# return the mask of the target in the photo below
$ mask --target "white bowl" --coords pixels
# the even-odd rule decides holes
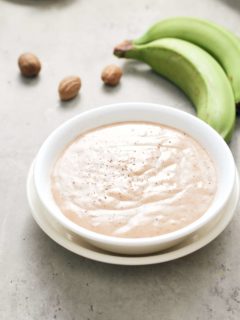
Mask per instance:
[[[147,103],[120,103],[97,108],[81,114],[69,120],[56,129],[46,140],[41,147],[36,158],[34,169],[34,183],[40,200],[51,216],[71,233],[76,234],[97,247],[117,253],[128,254],[146,254],[162,250],[171,247],[205,226],[219,216],[227,205],[233,191],[235,183],[236,168],[232,154],[227,145],[217,132],[208,125],[196,117],[184,112],[171,107]],[[91,129],[104,125],[125,121],[147,121],[167,125],[183,131],[189,134],[205,148],[214,162],[216,168],[218,183],[216,195],[211,206],[199,219],[183,228],[173,232],[159,236],[135,239],[114,237],[101,234],[94,232],[79,226],[71,221],[60,211],[53,198],[50,185],[50,176],[54,163],[65,148],[79,134]]]

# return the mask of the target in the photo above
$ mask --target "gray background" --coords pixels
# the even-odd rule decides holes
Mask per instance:
[[[231,224],[214,242],[194,254],[176,261],[159,265],[140,267],[124,267],[108,265],[87,260],[65,250],[48,238],[33,221],[27,203],[25,191],[26,176],[31,162],[41,144],[51,131],[64,121],[85,110],[109,103],[125,101],[143,101],[167,104],[194,113],[191,105],[182,93],[168,82],[155,75],[147,68],[136,63],[126,63],[115,60],[111,53],[113,46],[124,39],[137,37],[150,25],[158,19],[179,15],[192,15],[208,18],[221,24],[240,35],[240,1],[226,0],[120,0],[51,0],[13,1],[1,0],[0,5],[0,188],[1,203],[0,220],[0,319],[6,320],[51,319],[71,320],[82,319],[116,320],[129,319],[193,320],[202,319],[234,320],[240,318],[240,253],[239,249],[240,235],[239,207]],[[25,80],[20,77],[17,66],[17,58],[23,51],[33,51],[40,57],[43,67],[40,77],[35,80]],[[82,79],[83,85],[80,97],[69,103],[62,103],[58,100],[57,87],[61,77],[77,73]],[[104,66],[115,61],[124,67],[124,74],[121,85],[114,89],[105,88],[100,82],[100,73]],[[239,169],[240,124],[238,120],[231,147]]]

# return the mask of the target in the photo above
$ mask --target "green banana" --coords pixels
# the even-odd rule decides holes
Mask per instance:
[[[193,44],[183,40],[171,38],[167,38],[151,42],[145,45],[135,45],[127,41],[121,44],[114,49],[114,54],[119,57],[129,58],[139,60],[144,62],[151,66],[156,72],[170,80],[182,89],[191,100],[197,109],[197,115],[219,132],[226,141],[230,141],[235,121],[235,106],[233,92],[229,81],[221,67],[213,57],[204,50]]]
[[[234,93],[236,103],[240,103],[240,42],[239,38],[229,31],[222,27],[212,22],[200,19],[187,17],[177,17],[161,21],[155,24],[141,37],[132,42],[136,45],[143,45],[158,39],[165,38],[177,38],[191,42],[201,47],[210,53],[221,65],[225,71],[231,83]]]

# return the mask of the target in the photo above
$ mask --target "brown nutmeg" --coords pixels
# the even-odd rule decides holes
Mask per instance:
[[[121,78],[123,73],[122,72],[121,68],[119,66],[112,64],[107,66],[106,66],[102,72],[101,77],[103,81],[106,85],[112,86],[116,86],[119,82]]]
[[[62,101],[65,101],[70,100],[77,96],[78,93],[81,87],[81,79],[77,76],[70,76],[65,78],[60,82],[58,89],[59,95],[59,96]]]
[[[31,53],[25,53],[21,55],[20,56],[18,60],[18,64],[22,75],[26,77],[34,77],[38,75],[41,69],[41,65],[40,61],[37,56]]]

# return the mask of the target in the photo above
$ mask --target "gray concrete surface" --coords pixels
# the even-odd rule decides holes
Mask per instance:
[[[198,252],[176,261],[159,265],[140,267],[120,267],[93,262],[70,253],[56,244],[45,235],[32,219],[26,200],[25,187],[27,171],[40,145],[52,130],[65,120],[85,110],[108,103],[124,101],[146,101],[172,105],[183,110],[194,112],[190,104],[183,94],[169,83],[155,75],[147,68],[135,63],[116,62],[123,66],[125,73],[120,86],[114,89],[103,88],[99,78],[102,68],[116,59],[111,55],[113,45],[126,38],[133,38],[140,34],[152,23],[161,18],[179,15],[193,15],[208,18],[225,25],[239,35],[240,2],[231,0],[203,0],[199,1],[185,0],[87,0],[38,0],[14,1],[1,0],[0,5],[0,190],[1,203],[0,222],[0,320],[56,319],[63,320],[133,320],[137,319],[152,320],[206,320],[210,319],[225,320],[236,320],[240,318],[240,223],[239,208],[230,226],[212,243]],[[19,54],[25,51],[33,51],[40,57],[43,67],[40,77],[35,80],[25,80],[20,77],[16,62]],[[83,82],[81,96],[69,103],[58,102],[57,86],[60,79],[68,74],[79,74]],[[240,125],[238,118],[231,148],[240,170]]]

